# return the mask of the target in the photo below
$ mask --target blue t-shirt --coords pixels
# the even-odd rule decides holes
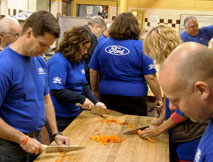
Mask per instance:
[[[54,55],[51,58],[48,62],[48,71],[49,85],[50,89],[54,89],[58,90],[63,89],[68,89],[74,92],[80,93],[81,95],[82,91],[82,85],[86,83],[86,79],[85,75],[84,64],[83,62],[77,63],[71,63],[59,52]],[[75,105],[75,103],[64,102],[58,101],[55,97],[51,95],[51,96],[54,106],[56,112],[56,116],[64,117],[68,117],[77,116],[80,112],[80,107]]]
[[[102,75],[99,86],[99,90],[101,94],[111,94],[125,96],[147,96],[147,83],[143,75],[147,75],[156,73],[155,67],[152,59],[144,54],[142,49],[143,45],[142,41],[130,39],[131,40],[115,40],[111,38],[106,39],[101,41],[96,48],[89,64],[91,68],[97,71],[100,71]]]
[[[183,42],[188,42],[190,41],[200,43],[206,46],[208,46],[209,39],[210,40],[213,36],[213,25],[209,26],[203,27],[199,29],[199,32],[197,36],[192,36],[190,35],[185,31],[180,34],[180,36]]]
[[[195,162],[212,162],[213,160],[213,118],[212,118],[202,137],[198,146],[194,161]]]
[[[98,41],[99,42],[107,38],[103,33],[99,38]]]
[[[9,47],[8,47],[0,53],[0,116],[6,123],[22,132],[26,133],[30,133],[40,131],[42,127],[45,123],[45,111],[44,98],[49,92],[47,78],[46,64],[44,60],[40,57],[29,57],[21,55],[14,51]]]

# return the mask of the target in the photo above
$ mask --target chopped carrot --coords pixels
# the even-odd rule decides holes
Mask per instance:
[[[106,135],[101,135],[101,134],[97,136],[91,136],[90,138],[93,140],[103,144],[104,145],[106,145],[108,143],[117,143],[121,142],[127,138],[120,138],[119,136],[115,135],[110,136]]]
[[[115,119],[107,119],[106,122],[109,123],[116,123],[119,122]]]
[[[61,152],[60,157],[54,162],[62,162],[63,158],[65,154],[65,152]]]

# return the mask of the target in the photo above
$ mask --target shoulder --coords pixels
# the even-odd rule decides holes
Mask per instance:
[[[69,61],[61,54],[63,53],[58,52],[56,53],[48,60],[48,64],[53,63],[66,63]]]

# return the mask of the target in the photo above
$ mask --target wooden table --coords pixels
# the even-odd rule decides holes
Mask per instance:
[[[63,134],[70,137],[73,145],[85,146],[86,148],[82,150],[74,151],[66,153],[63,158],[62,162],[169,162],[169,140],[168,135],[169,134],[165,133],[155,138],[154,137],[155,143],[148,142],[147,140],[143,140],[137,135],[123,135],[123,132],[134,129],[136,127],[144,126],[149,124],[152,119],[151,117],[143,117],[139,116],[127,115],[120,117],[114,117],[110,116],[107,118],[102,118],[98,115],[93,114],[87,111],[83,111],[64,131]],[[99,134],[110,135],[117,135],[120,137],[126,137],[126,139],[120,143],[110,143],[105,146],[102,144],[97,142],[90,139],[90,136],[95,136]],[[34,162],[54,162],[60,157],[60,153],[42,153]],[[130,128],[126,125],[120,125],[120,122],[123,122],[124,120],[129,123],[133,124],[133,128]],[[106,119],[111,119],[111,118],[115,119],[119,122],[110,124],[106,122]]]

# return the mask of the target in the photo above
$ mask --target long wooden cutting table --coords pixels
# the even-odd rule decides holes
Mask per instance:
[[[164,133],[154,139],[155,143],[148,142],[147,140],[143,140],[137,135],[123,135],[123,132],[134,129],[135,128],[144,126],[149,124],[152,119],[151,117],[146,117],[130,115],[126,115],[121,117],[108,116],[108,118],[103,118],[100,116],[92,113],[88,111],[84,111],[64,130],[63,134],[70,137],[71,141],[73,145],[85,146],[86,148],[81,150],[69,152],[65,154],[61,162],[169,162],[169,141],[168,134]],[[111,135],[117,135],[120,137],[126,137],[126,139],[120,143],[110,143],[106,145],[97,142],[90,139],[91,136],[97,136],[98,134]],[[60,153],[47,153],[43,152],[34,162],[56,162],[60,155]],[[117,123],[109,123],[105,121],[108,119],[112,119],[112,118],[117,120]],[[121,125],[120,122],[122,122],[125,121],[133,125],[133,127],[126,125]]]

